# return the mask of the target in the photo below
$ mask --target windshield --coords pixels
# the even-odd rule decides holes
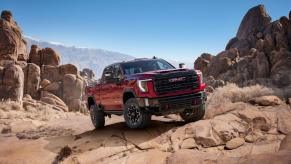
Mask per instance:
[[[175,69],[176,68],[164,60],[160,59],[154,59],[152,60],[145,60],[137,61],[133,62],[123,63],[121,65],[124,71],[124,74],[127,75],[135,74],[140,73],[157,70]]]

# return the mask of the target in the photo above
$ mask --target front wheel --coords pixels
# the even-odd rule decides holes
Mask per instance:
[[[90,114],[91,120],[93,124],[96,129],[99,128],[100,128],[104,127],[105,121],[104,111],[100,109],[97,105],[91,105],[90,108]]]
[[[136,99],[134,98],[130,98],[130,99],[126,101],[124,108],[124,115],[125,121],[128,127],[131,128],[144,128],[149,125],[151,118],[151,114],[147,113],[144,109],[140,108]]]
[[[203,118],[205,114],[205,104],[201,104],[199,107],[191,109],[185,109],[184,111],[180,113],[181,118],[186,122],[193,122],[203,119]]]

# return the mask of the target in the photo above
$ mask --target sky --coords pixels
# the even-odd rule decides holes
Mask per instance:
[[[66,45],[73,45],[78,47],[99,48],[123,53],[138,57],[149,57],[156,56],[162,58],[179,61],[190,62],[194,61],[201,53],[206,52],[210,53],[214,55],[223,50],[229,39],[235,36],[240,23],[244,15],[250,8],[259,4],[264,4],[269,15],[275,20],[283,16],[287,16],[291,8],[291,0],[186,0],[80,0],[0,0],[0,10],[11,10],[15,19],[22,29],[23,34],[37,38],[46,41],[60,42]]]

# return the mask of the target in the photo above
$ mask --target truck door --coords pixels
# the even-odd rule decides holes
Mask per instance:
[[[116,71],[118,70],[119,66],[120,65],[113,65],[106,67],[104,70],[101,82],[100,95],[101,100],[101,104],[104,106],[105,110],[121,110],[122,104],[122,97],[123,93],[122,86],[118,84],[116,84],[117,75]]]
[[[114,71],[115,84],[113,86],[113,100],[114,100],[112,104],[113,108],[119,110],[123,110],[123,91],[124,87],[121,81],[122,77],[123,77],[121,69],[119,64],[115,64],[117,65],[114,65],[114,69],[113,73]]]

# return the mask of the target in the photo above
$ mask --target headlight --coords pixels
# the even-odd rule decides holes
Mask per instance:
[[[152,80],[150,79],[146,79],[144,80],[138,80],[138,86],[141,92],[148,92],[147,82]]]
[[[198,77],[199,75],[199,81],[201,85],[203,82],[203,77],[202,72],[198,71],[200,72],[197,72]]]

